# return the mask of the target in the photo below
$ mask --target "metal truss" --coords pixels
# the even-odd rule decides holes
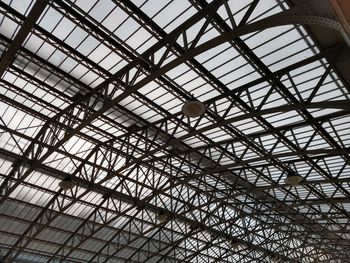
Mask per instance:
[[[17,150],[0,149],[1,158],[12,164],[6,172],[1,173],[1,207],[36,211],[30,219],[1,211],[0,218],[24,226],[20,231],[0,230],[1,235],[15,239],[10,245],[2,244],[2,261],[20,262],[29,254],[37,254],[46,262],[253,262],[268,262],[275,256],[282,262],[328,262],[347,259],[349,255],[348,229],[349,221],[348,205],[350,180],[348,176],[349,151],[343,130],[339,128],[339,120],[347,120],[350,114],[348,85],[339,86],[335,71],[336,65],[348,63],[349,51],[347,45],[338,45],[274,71],[269,68],[240,37],[275,26],[295,24],[315,24],[344,32],[337,21],[315,15],[309,10],[297,8],[249,22],[260,2],[252,1],[240,21],[236,21],[228,1],[190,1],[196,12],[184,22],[168,33],[131,1],[112,1],[158,41],[140,54],[79,6],[68,1],[37,1],[27,16],[2,2],[0,6],[2,15],[22,26],[14,39],[1,34],[0,43],[3,53],[0,63],[1,87],[0,101],[36,119],[39,124],[22,129],[12,127],[3,116],[0,120],[1,134],[9,134]],[[166,73],[183,64],[194,72],[218,93],[203,102],[206,114],[194,120],[177,111],[171,111],[153,101],[142,92],[142,88],[153,82],[183,101],[192,100],[194,96]],[[48,7],[75,24],[126,61],[126,66],[113,73],[44,28],[37,21]],[[196,58],[196,57],[224,43],[235,49],[260,76],[231,90]],[[34,36],[56,49],[99,78],[99,85],[89,85],[23,45],[26,38]],[[316,64],[323,72],[306,97],[296,85],[298,76],[310,72],[309,66]],[[56,181],[68,178],[77,185],[70,191],[35,184],[33,177],[48,175]],[[126,98],[131,98],[160,116],[154,121],[147,120],[121,104]],[[320,101],[318,97],[323,85],[332,77],[343,96],[335,100]],[[61,100],[61,107],[9,80],[10,75]],[[39,205],[20,197],[18,191],[21,187],[44,193],[47,199]],[[302,171],[304,180],[296,190],[285,184],[282,179],[294,171]],[[274,125],[270,116],[289,114],[300,116],[299,121],[281,125]],[[238,127],[247,120],[264,128],[256,132],[245,132]],[[61,162],[73,165],[69,172],[60,170],[55,164]],[[210,30],[217,30],[218,36],[206,41],[202,40]],[[256,90],[259,86],[268,87],[267,92],[256,99]],[[47,240],[48,233],[60,232],[60,240]],[[54,84],[55,80],[63,81],[69,88],[63,91]],[[158,222],[156,216],[161,210],[167,215],[165,222]],[[83,142],[88,146],[75,150],[69,144]],[[65,229],[58,222],[74,222],[74,228]],[[136,124],[127,125],[115,116],[122,116]],[[221,139],[213,139],[210,131],[220,131]],[[47,252],[33,247],[33,243],[48,247]],[[87,212],[82,214],[73,213],[80,207],[86,207]],[[305,128],[311,128],[311,133],[304,137],[301,132]],[[238,248],[232,249],[232,241],[239,243]],[[283,101],[274,105],[270,100]],[[192,146],[191,140],[197,140],[197,145]],[[317,109],[327,113],[317,115]]]

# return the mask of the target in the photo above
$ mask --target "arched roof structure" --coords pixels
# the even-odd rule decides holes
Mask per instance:
[[[350,90],[348,73],[350,69],[349,36],[343,18],[339,21],[329,1],[235,0],[35,0],[18,1],[2,0],[0,4],[0,169],[0,261],[21,263],[88,262],[174,263],[179,262],[349,262],[350,236],[350,163]],[[186,111],[184,105],[196,105],[204,111],[193,118]]]

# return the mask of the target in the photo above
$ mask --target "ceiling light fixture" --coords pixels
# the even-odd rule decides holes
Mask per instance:
[[[59,185],[63,191],[67,191],[72,189],[75,185],[75,184],[70,178],[66,178],[62,180],[59,184]]]
[[[303,179],[302,177],[296,174],[290,174],[292,175],[288,175],[285,179],[286,180],[284,180],[287,185],[294,187],[300,184],[300,183]]]
[[[205,106],[202,102],[195,100],[190,100],[183,105],[181,110],[184,115],[191,118],[196,118],[202,116],[205,112]]]
[[[163,223],[167,221],[168,220],[168,216],[164,211],[160,211],[156,217],[157,221],[160,221],[158,222]]]
[[[231,244],[231,248],[234,250],[237,250],[239,247],[239,242],[236,240],[232,240],[230,246]]]
[[[272,256],[271,258],[271,262],[279,262],[279,258],[276,256]]]

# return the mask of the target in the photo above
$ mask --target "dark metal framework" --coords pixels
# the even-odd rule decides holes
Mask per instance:
[[[0,63],[0,166],[0,261],[5,262],[269,262],[348,262],[350,257],[349,194],[350,180],[349,153],[350,89],[338,73],[337,66],[348,63],[349,49],[345,42],[322,50],[308,33],[307,26],[314,24],[342,32],[340,24],[335,20],[319,16],[307,5],[294,7],[282,1],[273,1],[179,0],[157,1],[106,0],[100,1],[37,0],[33,1],[1,1],[0,47],[2,52]],[[193,99],[201,100],[207,109],[204,115],[193,119],[186,117],[181,111],[182,103]],[[297,187],[290,187],[283,181],[290,174],[298,174],[304,179]],[[65,192],[58,184],[67,178],[76,186]],[[156,218],[161,211],[166,216],[164,222]]]

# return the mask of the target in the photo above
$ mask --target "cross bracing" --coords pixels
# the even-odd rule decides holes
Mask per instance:
[[[53,1],[1,2],[1,107],[0,131],[1,141],[1,257],[4,262],[270,262],[273,258],[283,262],[346,262],[349,255],[349,199],[348,148],[349,87],[338,70],[339,65],[347,64],[349,55],[346,35],[344,42],[322,48],[308,31],[308,26],[317,25],[345,34],[336,18],[322,17],[309,5],[297,6],[283,1],[163,1],[71,1]],[[194,99],[201,101],[205,107],[205,113],[197,118],[189,118],[181,110],[183,103]],[[295,172],[304,179],[297,187],[291,187],[283,180]],[[66,191],[58,186],[60,182],[69,179],[75,186]],[[167,218],[161,222],[157,215],[162,211]]]

